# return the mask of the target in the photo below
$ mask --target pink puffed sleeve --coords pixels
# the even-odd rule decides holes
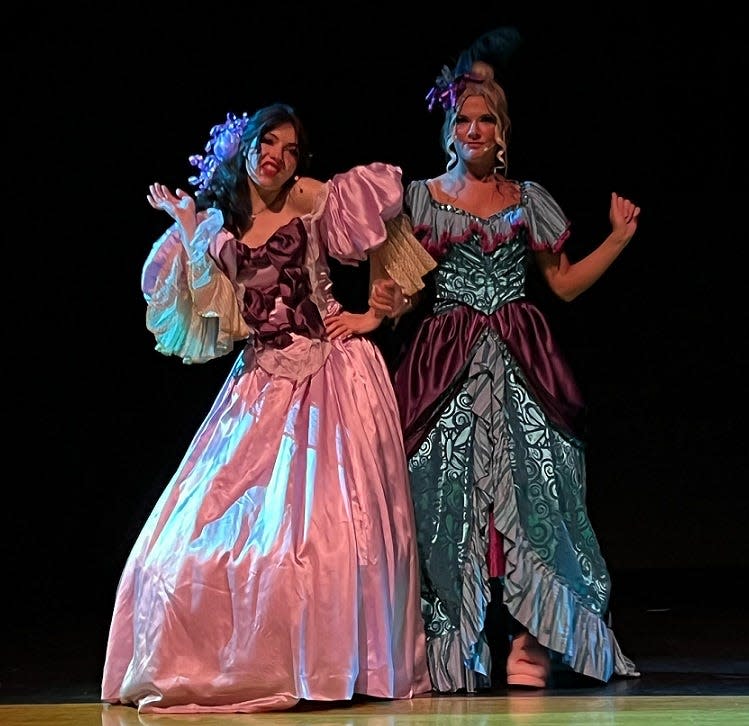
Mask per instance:
[[[399,214],[402,210],[403,192],[401,181],[402,172],[400,168],[386,163],[375,162],[368,165],[357,166],[346,172],[336,175],[326,183],[319,207],[312,216],[310,230],[315,242],[337,260],[345,264],[357,264],[365,259],[369,253],[384,243],[387,237],[386,222]]]

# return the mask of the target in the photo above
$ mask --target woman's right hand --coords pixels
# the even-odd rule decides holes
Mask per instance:
[[[191,240],[197,227],[196,206],[195,201],[192,196],[180,189],[173,194],[167,186],[157,183],[149,185],[148,203],[155,209],[166,211],[181,227],[185,236],[185,241]]]

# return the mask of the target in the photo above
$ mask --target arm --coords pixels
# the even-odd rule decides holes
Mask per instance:
[[[627,199],[612,192],[609,216],[612,230],[600,245],[586,256],[572,264],[564,252],[553,253],[547,250],[536,251],[535,257],[544,278],[552,291],[563,300],[569,302],[593,285],[611,265],[621,253],[637,230],[640,208]]]
[[[331,340],[340,337],[348,338],[354,335],[362,335],[373,331],[380,325],[385,316],[378,316],[371,307],[367,312],[359,314],[345,311],[336,314],[330,315],[325,318],[325,324],[328,337]]]
[[[385,244],[372,254],[370,273],[370,291],[369,306],[379,313],[397,320],[404,314],[413,310],[424,287],[424,276],[436,267],[436,262],[421,245],[414,235],[410,218],[405,214],[401,214],[387,223],[388,236]]]
[[[235,341],[245,339],[250,332],[241,315],[238,294],[232,281],[217,267],[207,250],[221,234],[222,216],[218,210],[210,210],[205,219],[199,220],[192,197],[178,189],[176,196],[161,184],[150,185],[147,200],[153,208],[166,211],[176,222],[155,244],[143,268],[141,286],[147,304],[146,324],[157,340],[156,350],[166,355],[176,355],[186,363],[200,363],[230,353]]]
[[[437,265],[412,234],[410,221],[402,211],[401,169],[386,164],[374,163],[335,176],[328,184],[329,193],[318,217],[312,219],[311,236],[322,241],[330,255],[344,264],[354,264],[368,258],[370,265],[370,280],[379,283],[379,279],[388,280],[407,296],[424,287],[423,276]],[[333,317],[339,323],[342,319],[351,329],[344,329],[339,334],[370,332],[378,326],[388,311],[373,304],[374,300],[370,296],[369,311],[357,316],[347,312]],[[338,332],[329,328],[329,334]]]
[[[386,316],[396,320],[414,308],[420,290],[423,286],[422,276],[436,265],[434,260],[420,247],[415,239],[407,244],[403,244],[403,231],[405,222],[402,217],[387,223],[389,234],[385,245],[369,253],[369,281],[370,293],[367,312],[362,314],[344,313],[326,318],[326,325],[331,338],[341,335],[361,334],[371,332],[379,326]],[[389,271],[388,265],[402,281],[396,282]],[[401,240],[400,246],[395,244],[396,233]]]
[[[368,300],[369,312],[376,316],[381,320],[387,315],[391,315],[394,305],[390,306],[391,310],[386,310],[379,299],[382,294],[381,290],[392,291],[394,304],[396,294],[400,293],[401,302],[407,298],[403,294],[401,288],[392,279],[385,268],[381,256],[373,254],[370,258],[370,264],[369,285],[370,295]]]
[[[369,303],[370,311],[374,311],[379,315],[386,316],[397,319],[414,308],[419,295],[418,291],[410,296],[405,295],[401,287],[393,280],[386,275],[382,275],[371,281]]]
[[[341,336],[348,337],[354,334],[365,334],[373,331],[380,326],[385,317],[384,311],[373,306],[370,299],[369,309],[365,313],[357,314],[344,311],[327,317],[325,321],[328,336],[331,340]],[[392,282],[376,256],[370,254],[370,290],[376,281],[383,282],[379,278],[384,276]],[[392,284],[400,290],[399,286]]]
[[[189,254],[188,242],[194,237],[197,226],[196,206],[193,198],[188,194],[180,189],[176,189],[176,194],[172,194],[168,187],[158,183],[150,185],[147,200],[154,209],[166,211],[177,223],[183,245]]]

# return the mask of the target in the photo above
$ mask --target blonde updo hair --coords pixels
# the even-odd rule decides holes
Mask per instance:
[[[457,164],[458,158],[455,149],[455,123],[466,97],[479,95],[484,97],[490,112],[496,120],[495,135],[495,142],[498,146],[496,172],[506,173],[508,167],[507,154],[508,141],[511,123],[508,111],[508,104],[505,92],[502,88],[494,79],[494,72],[492,66],[483,61],[474,61],[471,67],[470,74],[475,80],[468,80],[463,91],[458,97],[454,107],[446,111],[445,119],[442,126],[441,137],[442,146],[448,159],[446,167],[448,171]]]

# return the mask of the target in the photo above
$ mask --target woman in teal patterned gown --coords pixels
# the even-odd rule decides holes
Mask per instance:
[[[636,231],[640,209],[629,200],[612,193],[610,209],[611,234],[586,257],[573,264],[563,252],[571,225],[551,195],[537,183],[506,178],[508,120],[506,96],[487,61],[509,34],[495,31],[483,37],[460,56],[455,70],[445,68],[428,98],[445,110],[442,143],[448,158],[447,171],[437,178],[410,182],[405,199],[416,236],[438,263],[429,307],[394,375],[405,438],[416,515],[422,580],[422,609],[426,625],[430,674],[435,691],[475,690],[491,686],[492,662],[487,614],[492,581],[500,583],[501,598],[512,620],[505,675],[509,686],[544,687],[551,683],[552,665],[607,682],[614,674],[636,676],[635,666],[621,651],[607,620],[611,579],[586,510],[585,454],[580,425],[585,403],[542,312],[525,295],[527,265],[534,261],[555,295],[570,301],[594,283],[620,254]],[[397,317],[414,302],[377,285],[371,299]]]

